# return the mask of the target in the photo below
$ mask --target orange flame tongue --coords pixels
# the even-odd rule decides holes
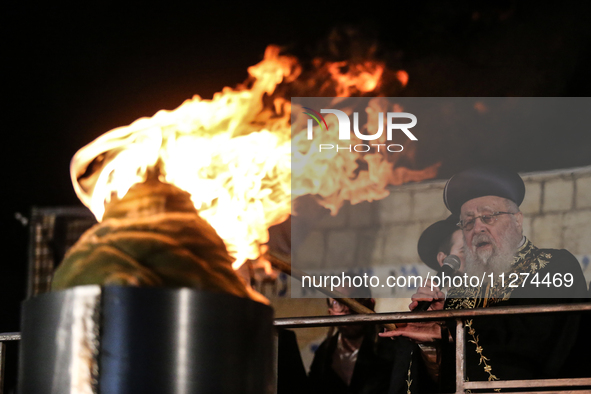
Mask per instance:
[[[329,84],[336,96],[377,92],[386,69],[383,64],[369,61],[344,68],[344,63],[322,63],[318,80],[296,81],[303,71],[295,58],[279,54],[279,48],[269,45],[262,62],[247,69],[250,75],[249,86],[235,89],[225,88],[208,101],[195,96],[172,111],[161,110],[150,118],[141,118],[130,125],[111,130],[77,152],[71,161],[71,176],[76,193],[83,203],[90,208],[100,222],[104,214],[105,205],[113,199],[122,199],[133,184],[145,181],[148,169],[158,167],[161,181],[172,184],[190,193],[193,204],[224,240],[231,255],[236,258],[235,269],[246,259],[256,259],[259,255],[260,245],[268,241],[267,228],[284,220],[290,214],[292,197],[308,194],[317,194],[323,197],[334,213],[345,199],[353,203],[385,197],[389,193],[384,189],[392,180],[392,165],[381,155],[364,155],[368,171],[360,171],[352,182],[351,174],[357,170],[359,157],[345,155],[330,162],[305,149],[293,157],[294,171],[310,171],[310,175],[291,191],[291,106],[289,99],[276,92],[278,84],[320,86],[323,92]],[[404,85],[409,76],[400,72],[394,76]],[[294,144],[305,143],[296,136]]]

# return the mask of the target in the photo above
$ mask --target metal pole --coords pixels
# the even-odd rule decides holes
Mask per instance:
[[[568,312],[591,311],[591,303],[580,303],[576,304],[549,305],[531,306],[516,306],[485,308],[431,311],[417,312],[400,312],[334,316],[295,317],[293,318],[278,318],[274,320],[274,327],[289,328],[318,327],[344,325],[344,324],[404,322],[433,321],[462,318],[469,318],[481,316],[489,316],[523,314],[550,313],[563,313]]]
[[[4,342],[0,342],[0,394],[3,394],[4,390],[4,376],[5,356],[5,352],[6,346]]]
[[[465,333],[463,320],[461,318],[457,318],[456,321],[456,394],[464,394],[465,369],[465,342],[464,333]]]
[[[591,385],[591,378],[564,378],[560,379],[513,380],[501,381],[503,380],[495,381],[481,381],[465,382],[464,387],[466,389],[476,389],[519,388],[531,388],[566,387],[587,386]]]

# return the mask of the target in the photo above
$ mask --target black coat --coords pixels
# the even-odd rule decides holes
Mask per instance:
[[[397,341],[386,338],[378,337],[375,328],[367,325],[365,335],[359,351],[350,386],[346,385],[332,368],[332,358],[337,345],[338,335],[331,336],[324,341],[316,351],[309,373],[309,381],[310,393],[334,394],[369,394],[388,393],[390,378],[395,357]]]
[[[466,319],[466,365],[467,377],[471,381],[526,379],[544,379],[575,376],[583,370],[591,371],[587,336],[589,332],[587,315],[578,313],[507,315]],[[551,279],[557,274],[562,277],[569,272],[574,280],[571,286],[537,285],[529,280],[517,284],[516,288],[506,288],[501,291],[496,291],[492,297],[483,296],[473,297],[468,289],[451,289],[446,302],[446,309],[536,305],[565,304],[583,301],[587,291],[586,284],[581,268],[575,257],[566,250],[538,249],[528,241],[518,252],[518,258],[513,271],[530,273],[530,280],[536,272],[539,282],[549,274]],[[443,358],[443,364],[455,364],[455,348],[447,346]],[[454,377],[447,372],[448,390],[455,386]],[[585,353],[585,358],[578,359]],[[463,292],[467,297],[461,298]]]

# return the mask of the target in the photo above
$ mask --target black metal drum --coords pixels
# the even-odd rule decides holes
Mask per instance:
[[[142,288],[92,285],[77,287],[59,292],[43,294],[24,302],[19,372],[19,394],[53,393],[118,394],[141,393],[172,394],[213,393],[218,394],[257,393],[274,393],[273,348],[273,313],[270,307],[251,300],[224,294],[209,293],[186,288],[176,289]]]

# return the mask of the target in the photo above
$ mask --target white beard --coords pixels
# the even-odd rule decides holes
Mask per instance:
[[[503,236],[500,245],[495,244],[494,239],[487,234],[483,233],[475,235],[472,240],[472,244],[465,249],[466,267],[466,273],[470,276],[476,276],[481,278],[484,273],[485,281],[492,272],[494,278],[498,278],[500,274],[508,272],[513,264],[515,255],[522,238],[522,236],[515,226],[510,226]],[[482,250],[477,250],[476,245],[482,242],[488,242],[492,247]]]

